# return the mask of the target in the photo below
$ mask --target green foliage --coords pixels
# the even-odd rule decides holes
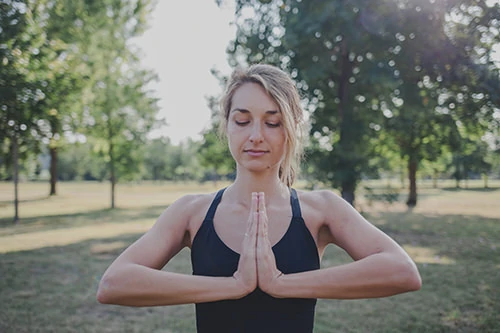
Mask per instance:
[[[172,157],[174,148],[170,142],[170,140],[166,138],[159,138],[150,141],[148,145],[145,148],[145,156],[144,160],[145,166],[144,175],[144,179],[151,180],[164,180],[173,178],[175,167],[173,164],[174,158]]]
[[[208,105],[212,112],[212,123],[210,128],[204,131],[202,141],[197,152],[199,156],[201,166],[205,169],[204,180],[209,180],[216,181],[223,178],[233,178],[236,168],[235,162],[229,150],[228,144],[225,138],[223,138],[219,130],[219,109],[218,98],[214,97],[211,97],[207,99]],[[227,78],[217,71],[212,69],[212,74],[217,78],[222,88],[226,84]]]
[[[456,182],[456,186],[460,188],[460,181],[464,179],[468,179],[472,176],[486,175],[491,171],[492,165],[491,163],[487,161],[488,151],[487,144],[481,141],[478,142],[469,140],[467,141],[463,140],[461,150],[454,153],[450,167],[453,171],[452,175]]]
[[[0,143],[2,147],[3,161],[13,163],[12,148],[15,142],[19,147],[19,157],[22,161],[31,153],[36,153],[38,149],[37,140],[40,134],[40,128],[37,122],[42,116],[41,101],[45,98],[43,77],[44,73],[42,64],[52,61],[53,57],[47,50],[47,41],[40,26],[36,22],[41,13],[42,4],[38,4],[28,1],[0,2]]]
[[[308,166],[321,181],[341,188],[343,197],[353,202],[355,188],[362,175],[374,175],[374,169],[394,168],[404,161],[408,163],[410,182],[410,204],[416,204],[416,173],[421,160],[436,161],[447,149],[456,150],[464,139],[480,140],[485,131],[496,133],[492,125],[498,117],[500,83],[499,70],[492,58],[492,45],[499,42],[500,5],[476,0],[411,1],[403,0],[353,1],[326,1],[312,0],[275,2],[251,1],[237,1],[237,38],[229,47],[233,64],[263,62],[275,64],[289,71],[301,90],[311,119],[311,143],[307,150],[310,162]]]
[[[147,89],[148,83],[157,78],[151,72],[141,69],[135,51],[129,45],[130,39],[139,35],[146,29],[146,21],[155,2],[147,0],[132,0],[91,2],[83,0],[28,1],[1,1],[0,28],[0,142],[1,162],[11,162],[13,147],[18,147],[19,157],[24,160],[29,153],[39,153],[40,144],[48,145],[53,159],[57,158],[57,148],[63,148],[64,137],[74,137],[84,133],[95,144],[99,153],[107,152],[108,174],[113,184],[119,179],[130,180],[135,179],[141,174],[142,146],[150,129],[156,123],[157,101]],[[80,172],[69,172],[63,178],[81,177]],[[4,172],[11,172],[10,167],[3,167]],[[98,172],[97,178],[102,177],[102,172]],[[57,161],[52,160],[54,167]]]
[[[200,162],[203,167],[205,167],[208,180],[217,180],[221,178],[229,176],[234,173],[236,168],[234,160],[229,150],[227,142],[221,139],[214,127],[213,129],[207,130],[203,135],[203,140],[199,148],[198,152],[200,156]]]
[[[144,148],[145,152],[143,179],[152,180],[169,180],[178,181],[201,180],[203,173],[199,160],[198,152],[200,143],[192,140],[182,142],[178,145],[173,145],[168,138],[158,138],[147,143]]]
[[[408,202],[412,205],[416,204],[417,197],[415,178],[418,165],[422,160],[435,161],[446,152],[446,147],[459,155],[465,142],[472,140],[478,142],[493,120],[492,116],[498,104],[498,92],[500,88],[499,69],[493,65],[491,57],[491,47],[498,37],[491,34],[490,29],[498,29],[500,23],[495,19],[500,13],[500,6],[488,7],[484,1],[442,1],[438,4],[406,2],[402,2],[403,6],[399,13],[399,21],[391,29],[397,45],[391,49],[389,61],[394,65],[394,78],[398,80],[398,86],[389,95],[389,99],[383,103],[386,128],[395,138],[402,156],[408,160],[410,168],[409,176],[411,185]]]
[[[173,145],[168,138],[159,138],[148,140],[137,150],[132,153],[141,152],[141,157],[131,156],[140,162],[135,166],[136,172],[132,173],[128,169],[128,176],[122,178],[123,182],[130,181],[148,180],[161,181],[178,181],[201,180],[208,171],[200,165],[198,152],[200,148],[200,143],[192,140]],[[67,145],[59,153],[59,180],[93,180],[104,181],[109,179],[109,155],[107,141],[100,139],[90,138],[89,142]],[[119,158],[117,168],[119,172],[124,172],[119,168],[128,168],[131,162],[130,153],[123,153],[117,150],[116,154]],[[129,148],[125,144],[119,147]]]
[[[153,2],[145,0],[127,0],[119,1],[110,0],[96,3],[81,0],[66,7],[61,5],[54,10],[56,14],[74,21],[79,29],[78,51],[82,54],[88,79],[80,96],[82,104],[78,127],[84,135],[93,138],[89,141],[94,145],[93,150],[102,156],[108,167],[107,173],[112,185],[112,199],[111,206],[114,207],[114,185],[120,180],[131,180],[138,179],[143,171],[140,166],[144,156],[142,148],[146,140],[146,135],[152,128],[154,124],[160,124],[155,118],[158,109],[157,100],[147,88],[148,84],[157,77],[151,72],[140,68],[139,61],[133,49],[129,47],[130,39],[139,35],[146,28],[145,21],[151,11]],[[56,23],[53,29],[62,29]],[[62,34],[66,38],[72,37]]]
[[[342,189],[343,197],[354,202],[354,190],[363,173],[371,172],[369,162],[374,153],[373,146],[366,144],[379,136],[381,113],[372,107],[378,101],[378,95],[394,85],[390,78],[390,69],[380,65],[391,42],[363,27],[369,18],[379,17],[387,12],[389,1],[371,2],[368,6],[362,1],[308,1],[296,2],[288,1],[279,7],[274,2],[267,5],[240,1],[238,7],[240,15],[237,39],[231,49],[235,59],[244,58],[250,63],[263,61],[273,63],[291,72],[303,94],[305,103],[311,115],[311,133],[313,142],[308,149],[308,155],[320,180]],[[243,15],[250,5],[257,14],[253,20]]]

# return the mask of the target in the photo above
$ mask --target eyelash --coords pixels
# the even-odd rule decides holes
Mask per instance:
[[[281,124],[279,123],[266,123],[267,126],[273,128],[281,127],[280,126]],[[250,123],[249,121],[241,122],[235,121],[236,125],[240,126],[244,126]]]

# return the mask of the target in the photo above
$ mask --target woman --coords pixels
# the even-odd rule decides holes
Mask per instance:
[[[236,70],[231,77],[222,104],[221,127],[227,137],[230,150],[237,164],[237,175],[234,183],[217,193],[183,196],[163,212],[151,230],[124,251],[111,265],[102,278],[97,295],[99,302],[135,306],[148,306],[196,303],[197,332],[312,332],[316,298],[343,299],[382,297],[419,289],[422,284],[416,266],[402,248],[385,234],[368,222],[340,197],[329,191],[296,191],[292,188],[301,151],[300,130],[303,120],[299,96],[292,79],[282,71],[269,65],[255,65],[245,70]],[[330,242],[342,248],[355,260],[350,264],[320,269],[320,259]],[[184,247],[191,247],[193,275],[179,274],[160,270]]]

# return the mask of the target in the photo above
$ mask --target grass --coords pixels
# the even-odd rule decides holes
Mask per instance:
[[[166,184],[118,185],[117,209],[109,210],[109,187],[105,184],[72,183],[60,184],[60,195],[53,198],[47,198],[48,184],[22,183],[21,188],[20,225],[12,225],[12,184],[0,184],[0,324],[0,332],[194,332],[194,305],[164,307],[134,308],[98,304],[95,299],[96,288],[101,275],[112,260],[128,245],[146,231],[165,207],[182,194],[190,192],[210,192],[224,184]],[[426,183],[419,184],[419,205],[409,212],[402,202],[391,205],[375,202],[371,204],[358,194],[358,207],[367,218],[402,244],[417,263],[423,279],[421,291],[387,298],[366,300],[319,300],[315,322],[315,333],[338,332],[497,332],[500,328],[500,183],[490,183],[491,189],[481,190],[482,183],[469,182],[469,189],[455,189],[453,183],[443,184],[436,190]],[[329,246],[323,260],[324,267],[349,262],[349,257],[337,247]],[[184,250],[164,269],[190,274],[189,250]],[[387,184],[370,183],[370,187],[381,188]]]

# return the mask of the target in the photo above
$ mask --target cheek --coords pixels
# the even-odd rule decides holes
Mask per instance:
[[[242,144],[241,133],[235,126],[228,126],[226,130],[226,134],[227,144],[231,154],[234,158],[239,150]]]
[[[240,129],[233,125],[228,125],[227,129],[226,130],[226,136],[229,144],[236,144],[241,140],[242,132]]]
[[[279,132],[275,129],[271,129],[268,136],[267,136],[269,140],[273,142],[276,145],[282,146],[284,147],[285,146],[286,136],[284,131],[282,128]]]

